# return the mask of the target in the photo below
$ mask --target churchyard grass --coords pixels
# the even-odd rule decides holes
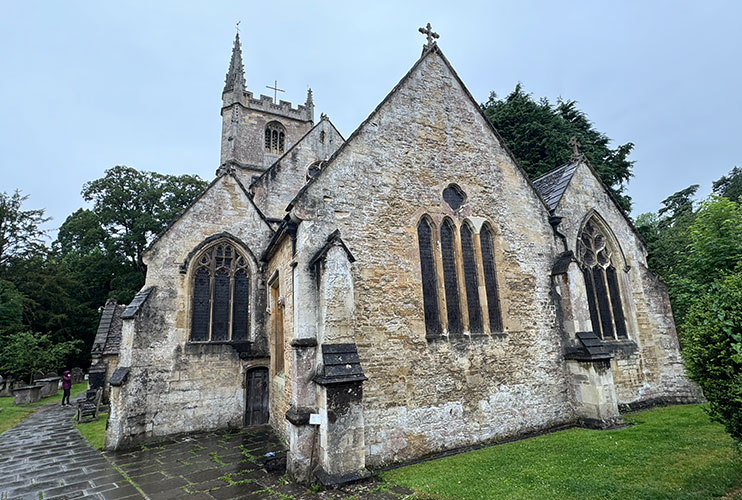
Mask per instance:
[[[713,498],[742,499],[742,457],[720,424],[710,422],[701,405],[684,405],[649,410],[625,415],[624,419],[629,426],[622,429],[601,431],[576,428],[477,450],[388,471],[381,474],[384,480],[413,489],[420,496],[447,499],[540,499],[551,498],[583,500],[592,499],[709,499]]]
[[[76,428],[80,433],[89,443],[92,447],[99,450],[103,450],[106,425],[108,414],[100,412],[97,420],[85,423],[76,423]]]
[[[60,389],[59,394],[42,399],[38,402],[25,405],[17,406],[13,404],[13,397],[0,397],[0,433],[6,431],[19,423],[26,417],[34,411],[38,406],[51,403],[60,404],[63,394]],[[87,381],[82,383],[73,385],[71,389],[71,397],[84,392],[87,388]]]

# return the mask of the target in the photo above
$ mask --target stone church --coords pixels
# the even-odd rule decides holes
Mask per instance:
[[[295,478],[333,484],[364,477],[369,469],[481,443],[572,425],[607,428],[622,424],[620,411],[661,402],[677,403],[698,400],[699,392],[684,375],[672,313],[664,285],[647,269],[646,249],[634,227],[577,148],[570,162],[531,182],[444,55],[428,25],[423,53],[399,82],[347,139],[342,136],[324,113],[317,120],[311,91],[299,106],[251,92],[245,81],[239,33],[235,40],[222,98],[221,163],[211,184],[145,251],[146,283],[133,302],[110,313],[119,318],[116,369],[107,371],[111,408],[106,435],[107,449],[122,449],[175,433],[268,424],[286,442],[288,470]],[[97,341],[105,352],[105,329]]]

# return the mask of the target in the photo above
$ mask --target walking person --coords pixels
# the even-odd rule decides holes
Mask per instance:
[[[71,406],[69,400],[70,396],[70,392],[72,384],[70,372],[71,371],[67,370],[63,372],[62,383],[63,395],[62,402],[62,406]]]

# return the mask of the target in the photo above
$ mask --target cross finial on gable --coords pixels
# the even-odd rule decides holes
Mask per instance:
[[[572,147],[572,159],[577,159],[581,158],[582,154],[580,153],[579,148],[581,145],[577,139],[577,138],[573,136],[569,139],[568,144],[568,145]]]
[[[431,23],[427,23],[426,28],[419,28],[418,31],[423,34],[427,36],[427,43],[425,47],[429,48],[435,44],[434,40],[439,38],[439,34],[432,31]]]

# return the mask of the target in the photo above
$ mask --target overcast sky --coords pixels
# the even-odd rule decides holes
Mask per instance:
[[[702,184],[701,195],[709,193],[711,182],[742,163],[740,132],[742,69],[742,2],[568,1],[400,2],[249,1],[217,2],[143,2],[4,1],[0,12],[0,191],[20,190],[30,196],[25,208],[45,208],[54,219],[48,226],[56,229],[71,212],[84,205],[80,192],[84,182],[102,177],[104,170],[118,164],[171,174],[194,173],[210,181],[219,162],[220,99],[237,21],[241,21],[241,35],[248,88],[256,93],[273,94],[265,86],[277,79],[285,100],[303,104],[308,86],[313,89],[317,116],[324,111],[347,138],[419,57],[424,38],[416,29],[429,21],[441,36],[438,43],[478,102],[486,101],[491,90],[504,97],[519,82],[536,97],[575,99],[600,130],[618,144],[633,141],[634,176],[629,185],[635,214],[658,210],[661,199],[693,183]]]

